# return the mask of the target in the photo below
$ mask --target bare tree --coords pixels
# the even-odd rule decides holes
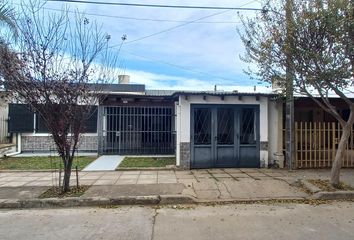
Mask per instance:
[[[248,73],[268,83],[275,81],[283,87],[288,86],[287,72],[293,77],[294,91],[311,98],[325,111],[329,113],[341,124],[343,131],[332,167],[331,182],[333,186],[338,187],[343,155],[354,121],[354,103],[348,94],[352,94],[349,88],[353,87],[354,75],[354,3],[350,0],[340,0],[336,1],[324,0],[293,0],[290,9],[287,1],[272,0],[266,2],[263,11],[254,18],[242,18],[244,30],[240,35],[246,48],[246,54],[243,60],[257,66],[255,70],[250,69]],[[347,104],[350,114],[348,119],[343,118],[330,100],[330,94],[335,94]],[[292,12],[286,12],[289,8]]]
[[[18,25],[19,31],[19,43],[17,49],[11,50],[5,46],[1,48],[0,72],[3,78],[4,83],[13,98],[19,99],[22,103],[26,104],[37,114],[41,116],[53,139],[58,153],[62,159],[64,168],[63,191],[69,191],[72,164],[79,142],[81,134],[85,131],[85,122],[90,116],[93,106],[98,104],[102,96],[102,84],[115,80],[115,70],[117,56],[108,47],[110,36],[102,31],[102,27],[86,18],[81,14],[77,13],[74,18],[70,18],[66,8],[59,14],[46,13],[36,1],[30,4],[22,7],[23,14],[20,18]]]

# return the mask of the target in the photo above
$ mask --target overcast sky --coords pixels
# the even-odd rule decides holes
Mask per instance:
[[[127,35],[127,39],[123,45],[120,54],[120,60],[121,72],[131,76],[131,82],[144,84],[150,89],[211,90],[216,83],[219,89],[228,90],[252,91],[257,82],[249,78],[242,70],[248,66],[240,60],[239,55],[243,53],[244,49],[236,30],[241,25],[236,11],[214,10],[180,9],[113,6],[103,5],[72,3],[66,3],[73,10],[77,9],[86,13],[89,19],[95,20],[103,25],[104,31],[111,35],[111,45],[119,47],[122,35]],[[261,8],[259,1],[245,0],[226,0],[212,1],[208,0],[198,1],[184,1],[172,0],[168,1],[156,0],[136,0],[132,1],[122,0],[104,0],[108,2],[118,2],[177,5],[200,5],[205,6],[250,7]],[[65,3],[57,2],[48,2],[44,7],[55,9],[61,9]],[[139,40],[144,37],[182,24],[185,25],[169,31]],[[200,23],[184,24],[210,15],[216,15],[203,19]],[[257,85],[257,91],[268,91],[270,90]],[[252,12],[241,12],[245,14],[255,14]],[[108,15],[106,16],[95,16],[90,14]],[[13,0],[12,2],[18,3],[22,0]],[[126,18],[146,19],[140,20],[128,19]],[[152,19],[157,21],[145,20]]]

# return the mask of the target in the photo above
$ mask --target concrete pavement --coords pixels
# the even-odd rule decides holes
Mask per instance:
[[[173,195],[190,197],[200,202],[242,200],[283,199],[302,199],[310,196],[295,185],[299,179],[329,179],[330,170],[308,170],[290,171],[275,169],[207,169],[205,170],[177,171],[172,170],[160,171],[115,171],[79,172],[79,181],[80,185],[91,185],[91,187],[81,198],[88,198],[97,197],[112,198],[126,196],[148,196]],[[58,185],[58,172],[10,172],[0,171],[0,188],[1,190],[0,199],[35,199],[50,186]],[[343,169],[341,179],[350,185],[354,186],[354,169]],[[74,186],[77,180],[74,173],[71,179],[71,185]]]
[[[83,185],[93,185],[83,197],[101,196],[108,197],[112,197],[117,196],[118,192],[142,196],[146,193],[151,195],[164,193],[166,195],[175,195],[177,194],[190,196],[202,201],[219,200],[230,200],[234,199],[243,200],[251,199],[288,198],[296,199],[307,197],[306,193],[291,185],[295,181],[295,177],[287,177],[287,171],[281,170],[257,169],[212,169],[208,170],[176,171],[171,170],[165,171],[121,171],[99,172],[85,172],[81,171],[79,174],[79,183]],[[37,187],[58,185],[58,173],[44,172],[0,172],[0,188],[16,187],[20,190],[24,187]],[[76,179],[74,173],[71,180],[72,185],[76,185]]]
[[[184,208],[168,206],[160,208],[146,207],[123,207],[107,209],[97,208],[14,210],[0,210],[0,240],[31,240],[92,239],[112,239],[137,240],[192,239],[196,240],[207,239],[215,240],[254,239],[271,240],[276,239],[299,240],[305,239],[310,240],[354,240],[354,202],[334,202],[317,206],[300,204],[274,204],[270,205],[256,204],[234,204],[219,206],[184,206]]]
[[[98,158],[83,169],[82,171],[114,171],[124,158],[124,156],[114,155],[105,155],[98,157]]]

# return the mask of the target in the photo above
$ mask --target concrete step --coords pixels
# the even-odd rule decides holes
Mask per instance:
[[[16,145],[14,144],[2,144],[4,145],[0,145],[0,157],[3,157],[8,154],[16,152]]]

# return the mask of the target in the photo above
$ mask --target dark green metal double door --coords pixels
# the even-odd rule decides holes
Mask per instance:
[[[260,163],[259,148],[259,106],[255,105],[192,105],[191,112],[191,162],[192,168],[237,167],[259,167]]]

